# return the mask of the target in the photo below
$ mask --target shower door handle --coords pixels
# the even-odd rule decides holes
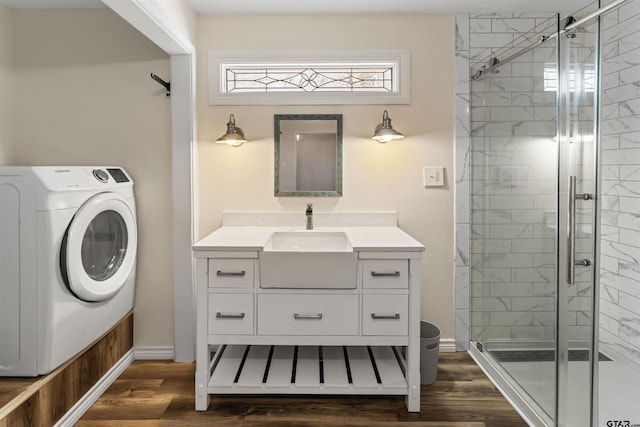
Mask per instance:
[[[567,284],[572,285],[575,283],[575,265],[587,267],[591,265],[590,260],[586,259],[576,261],[575,256],[575,233],[576,227],[575,223],[576,211],[576,200],[592,200],[594,195],[587,193],[576,193],[576,176],[568,176],[567,199],[567,228],[566,232],[567,236]]]
[[[574,284],[575,278],[575,215],[576,201],[575,194],[576,176],[568,176],[567,199],[567,227],[566,234],[567,266],[566,264],[567,272],[567,284],[570,285]]]

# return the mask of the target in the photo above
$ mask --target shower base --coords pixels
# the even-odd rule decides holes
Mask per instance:
[[[530,425],[539,426],[554,425],[549,414],[555,414],[555,395],[556,373],[552,350],[494,350],[490,352],[481,352],[473,345],[469,353],[501,392]],[[637,402],[640,380],[640,372],[629,368],[628,364],[606,356],[600,353],[602,363],[598,363],[598,421],[593,425],[600,426],[607,426],[607,421],[621,419],[630,420],[631,424],[640,424],[640,407]],[[569,364],[569,382],[568,387],[572,395],[567,412],[567,425],[584,425],[584,409],[574,403],[587,401],[590,390],[590,369],[587,351],[572,350],[574,357]],[[508,360],[498,360],[497,353]],[[516,360],[516,356],[521,356],[522,360]]]

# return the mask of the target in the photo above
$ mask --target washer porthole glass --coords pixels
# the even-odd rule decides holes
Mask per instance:
[[[100,213],[91,221],[86,230],[83,237],[81,249],[81,258],[83,267],[88,276],[92,279],[99,282],[106,281],[116,273],[124,261],[127,249],[128,237],[126,223],[120,214],[112,210],[107,210]]]

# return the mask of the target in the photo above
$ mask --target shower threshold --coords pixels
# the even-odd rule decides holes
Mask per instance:
[[[555,350],[490,350],[489,352],[497,362],[552,362],[556,360],[555,354]],[[568,358],[569,362],[588,362],[590,359],[590,350],[578,349],[573,350],[569,350]],[[611,359],[602,353],[599,353],[599,361],[611,361]]]
[[[554,424],[552,419],[548,414],[544,407],[539,402],[532,398],[528,392],[515,380],[509,370],[504,368],[510,364],[503,364],[497,361],[493,356],[495,352],[500,351],[508,352],[511,351],[536,351],[532,349],[523,350],[523,342],[516,348],[513,342],[509,343],[502,342],[497,344],[502,350],[494,350],[482,345],[478,342],[473,342],[469,350],[469,354],[501,393],[527,423],[533,426],[551,426]],[[552,367],[553,363],[545,362],[541,365],[548,365]],[[531,367],[531,362],[526,362],[525,365]],[[534,343],[529,342],[526,347]],[[520,365],[516,363],[512,365]]]

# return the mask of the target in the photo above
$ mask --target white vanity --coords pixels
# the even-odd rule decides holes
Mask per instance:
[[[197,301],[196,330],[196,410],[207,410],[210,394],[302,394],[405,395],[408,411],[420,411],[419,333],[420,325],[420,265],[424,247],[397,227],[396,213],[315,213],[313,230],[304,230],[304,213],[224,213],[222,227],[195,244]]]

